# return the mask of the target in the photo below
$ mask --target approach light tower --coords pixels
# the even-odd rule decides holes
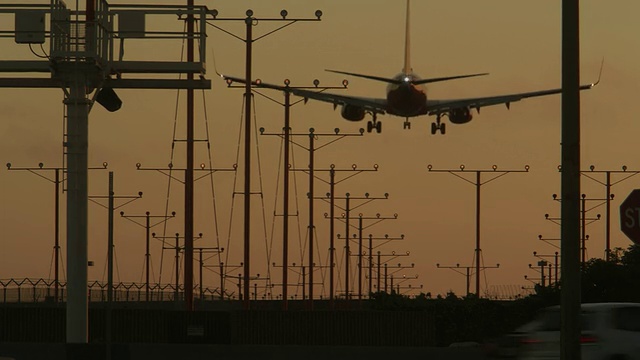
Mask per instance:
[[[14,21],[0,21],[0,24],[15,25],[13,29],[0,28],[0,37],[13,38],[18,47],[48,44],[48,53],[39,56],[43,59],[0,60],[0,73],[13,73],[50,74],[50,77],[0,77],[0,88],[54,88],[63,90],[66,128],[64,151],[67,167],[67,236],[68,282],[66,322],[66,342],[71,343],[88,343],[87,267],[88,249],[87,240],[88,176],[88,117],[95,100],[111,112],[119,110],[123,104],[113,89],[210,89],[212,83],[204,78],[206,51],[206,6],[109,5],[106,0],[86,0],[85,10],[70,10],[62,0],[51,0],[49,5],[24,5],[14,4],[0,5],[0,17],[14,17]],[[165,40],[188,39],[197,40],[199,52],[193,61],[124,61],[125,38],[128,44],[146,39]],[[145,21],[149,16],[179,19],[175,30],[164,20],[162,32],[146,30]],[[185,16],[197,20],[200,27],[189,36],[181,24]],[[175,79],[176,74],[197,74],[199,79]],[[152,78],[136,78],[137,73],[165,75]]]
[[[435,169],[430,163],[427,167],[429,172],[444,172],[449,173],[470,184],[476,187],[476,192],[475,201],[476,205],[475,218],[475,235],[476,239],[475,246],[475,268],[476,266],[475,278],[476,296],[480,298],[480,286],[481,254],[481,233],[480,229],[481,211],[481,187],[486,184],[494,181],[502,177],[511,173],[528,173],[530,169],[529,165],[525,165],[523,170],[514,169],[506,170],[498,169],[497,165],[492,165],[491,169],[478,169],[474,170],[466,169],[464,165],[460,165],[459,169]],[[475,174],[475,182],[466,177],[466,173],[470,173]],[[482,180],[482,174],[488,175],[489,179]]]

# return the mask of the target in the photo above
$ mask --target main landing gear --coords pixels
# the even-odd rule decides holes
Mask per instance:
[[[367,132],[370,133],[375,129],[377,134],[381,133],[382,129],[382,125],[381,121],[377,121],[377,118],[375,114],[373,115],[373,119],[372,121],[368,121],[367,126]]]
[[[431,124],[431,131],[432,135],[435,135],[439,130],[443,136],[446,132],[446,125],[445,123],[441,123],[441,117],[442,116],[438,115],[435,122]]]

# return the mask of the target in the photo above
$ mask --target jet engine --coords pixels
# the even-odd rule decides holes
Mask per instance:
[[[472,120],[473,117],[471,113],[470,109],[465,107],[466,108],[460,108],[451,110],[449,113],[449,118],[452,123],[457,124],[462,124],[467,123]]]
[[[347,104],[346,104],[342,106],[341,113],[342,117],[347,120],[352,121],[360,121],[364,119],[365,115],[365,111],[363,107],[356,106]]]

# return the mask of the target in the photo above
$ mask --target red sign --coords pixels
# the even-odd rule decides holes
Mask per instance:
[[[620,222],[621,230],[630,240],[636,244],[640,244],[640,189],[634,189],[622,203],[620,206]]]

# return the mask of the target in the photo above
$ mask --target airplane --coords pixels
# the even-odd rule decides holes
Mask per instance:
[[[511,103],[524,99],[561,93],[561,88],[496,96],[459,99],[437,100],[428,98],[424,84],[488,75],[488,73],[421,79],[413,70],[410,63],[410,0],[406,2],[406,21],[404,66],[403,71],[392,78],[382,77],[335,70],[325,70],[334,73],[387,83],[386,98],[382,99],[378,98],[357,97],[302,89],[291,89],[293,94],[304,98],[305,102],[309,99],[332,103],[335,109],[341,105],[341,114],[344,119],[351,121],[362,121],[368,113],[372,116],[372,120],[367,123],[367,132],[371,132],[375,129],[378,134],[382,131],[382,122],[377,120],[377,115],[388,114],[405,118],[404,129],[410,129],[410,118],[426,115],[437,117],[431,128],[431,132],[434,136],[438,131],[444,135],[446,131],[446,124],[441,121],[444,116],[448,117],[450,122],[454,124],[462,124],[470,122],[473,117],[472,110],[475,109],[479,114],[481,107],[503,104],[509,109]],[[600,76],[597,82],[580,86],[580,90],[589,90],[600,82]]]

